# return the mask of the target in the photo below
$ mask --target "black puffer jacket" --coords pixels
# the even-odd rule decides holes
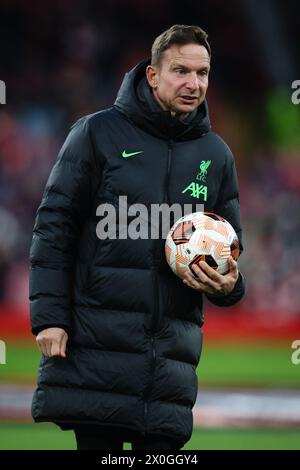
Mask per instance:
[[[225,143],[211,131],[205,103],[183,123],[158,107],[145,80],[145,61],[126,75],[115,104],[112,108],[81,119],[73,127],[63,146],[47,183],[35,224],[30,257],[32,263],[30,285],[31,317],[33,334],[48,326],[60,326],[68,330],[67,358],[42,358],[39,371],[38,386],[33,399],[32,411],[35,421],[52,421],[65,426],[77,423],[91,423],[168,436],[186,442],[192,433],[192,410],[197,394],[196,368],[201,354],[202,295],[186,286],[172,272],[166,264],[163,239],[115,239],[99,240],[95,231],[100,220],[96,207],[105,202],[118,206],[119,195],[127,196],[127,204],[142,203],[150,209],[152,203],[204,204],[206,210],[218,213],[230,221],[240,237],[238,192],[233,157]],[[241,275],[233,292],[227,297],[210,299],[218,305],[232,305],[244,295],[244,285]],[[197,178],[202,160],[211,161],[204,181]],[[128,158],[121,157],[125,154],[141,152]]]

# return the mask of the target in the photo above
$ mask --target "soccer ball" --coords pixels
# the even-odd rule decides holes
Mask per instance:
[[[215,214],[207,212],[196,212],[187,215],[179,219],[170,230],[166,239],[165,248],[166,258],[169,265],[175,274],[181,278],[183,278],[184,273],[189,270],[194,274],[192,267],[193,264],[199,264],[200,261],[204,261],[220,274],[225,274],[229,271],[228,262],[230,255],[237,261],[240,253],[238,238],[234,229],[225,219]]]

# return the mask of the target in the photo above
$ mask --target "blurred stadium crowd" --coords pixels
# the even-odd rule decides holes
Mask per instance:
[[[296,50],[297,38],[296,15],[290,4],[278,0],[266,1],[246,0],[226,2],[219,0],[200,2],[185,0],[183,9],[182,3],[154,0],[104,0],[100,1],[54,0],[44,2],[4,0],[0,4],[1,20],[0,42],[1,50],[0,79],[5,81],[7,89],[7,105],[0,105],[0,302],[17,306],[21,312],[26,310],[28,291],[28,254],[35,214],[50,170],[71,124],[83,115],[93,113],[112,104],[125,72],[139,61],[148,56],[152,41],[161,32],[174,23],[198,24],[208,31],[213,51],[212,71],[208,100],[213,128],[224,138],[235,154],[239,175],[245,251],[239,263],[247,279],[247,294],[241,306],[267,322],[282,322],[300,313],[300,111],[291,101],[291,82],[300,78],[299,67],[297,77]],[[259,15],[264,15],[263,31]]]

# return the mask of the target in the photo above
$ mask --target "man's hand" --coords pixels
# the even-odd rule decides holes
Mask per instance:
[[[68,338],[68,335],[64,329],[55,327],[51,327],[43,330],[37,334],[36,340],[38,347],[42,354],[47,357],[58,356],[66,358],[66,346]]]
[[[231,293],[238,279],[238,271],[237,264],[231,256],[228,260],[229,266],[229,272],[224,275],[220,274],[210,267],[206,262],[202,261],[199,264],[200,268],[195,264],[191,266],[197,277],[196,277],[190,272],[185,273],[183,283],[195,289],[207,294],[225,296]]]

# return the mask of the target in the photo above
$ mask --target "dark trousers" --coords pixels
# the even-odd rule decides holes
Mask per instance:
[[[133,433],[125,435],[121,430],[121,432],[103,429],[103,428],[84,426],[79,426],[74,429],[77,443],[77,450],[114,450],[116,451],[123,450],[123,446],[124,442],[131,442],[132,446],[132,450],[136,451],[143,450],[171,450],[175,451],[180,449],[181,447],[178,441],[170,438],[151,435],[145,436],[140,436]]]

